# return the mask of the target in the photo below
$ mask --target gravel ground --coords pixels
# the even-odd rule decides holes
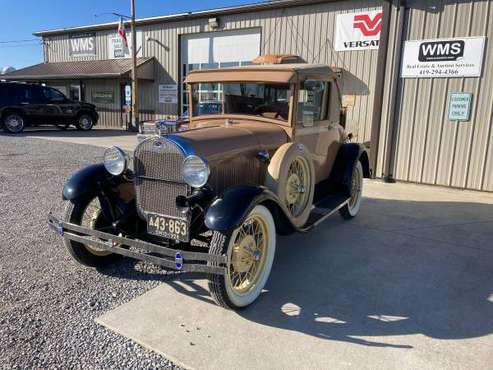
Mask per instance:
[[[78,368],[91,369],[130,368],[134,369],[177,368],[171,362],[131,341],[111,332],[95,323],[94,318],[144,293],[166,279],[166,273],[156,267],[127,260],[99,271],[81,266],[70,258],[62,243],[47,226],[47,215],[50,210],[60,212],[63,208],[61,193],[63,183],[72,172],[83,166],[101,160],[103,149],[90,146],[59,143],[13,136],[0,136],[0,368]]]

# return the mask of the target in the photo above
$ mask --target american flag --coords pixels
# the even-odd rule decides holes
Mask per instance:
[[[128,42],[124,24],[123,22],[123,18],[120,18],[120,20],[118,28],[118,34],[122,40],[126,48],[128,48]]]

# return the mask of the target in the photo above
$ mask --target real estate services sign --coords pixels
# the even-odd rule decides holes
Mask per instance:
[[[406,41],[404,47],[401,75],[404,78],[429,78],[452,77],[478,77],[481,75],[485,37],[464,37],[460,38],[434,39]]]
[[[334,49],[337,51],[355,51],[369,49],[378,49],[380,36],[382,25],[382,19],[383,15],[382,10],[338,14],[336,20],[336,33],[334,45]]]

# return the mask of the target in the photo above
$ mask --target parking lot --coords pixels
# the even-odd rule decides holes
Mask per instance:
[[[482,369],[490,367],[493,354],[493,194],[463,191],[408,184],[386,184],[376,181],[365,182],[365,202],[359,217],[349,223],[335,216],[311,233],[280,238],[273,273],[261,300],[241,313],[225,312],[213,306],[201,280],[179,277],[149,265],[127,261],[98,271],[77,265],[64,250],[62,244],[47,227],[46,216],[49,211],[61,212],[61,191],[64,181],[75,169],[101,159],[104,145],[120,145],[131,150],[134,135],[96,130],[91,133],[48,131],[29,131],[20,136],[0,135],[0,359],[5,368],[165,368],[174,366],[165,356],[186,367],[201,368],[389,368],[447,368]],[[194,333],[187,332],[182,324],[195,329]],[[200,336],[196,327],[208,334]]]

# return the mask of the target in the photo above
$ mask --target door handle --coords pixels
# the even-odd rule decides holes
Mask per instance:
[[[30,103],[26,102],[22,102],[19,104],[23,105],[27,105]]]

